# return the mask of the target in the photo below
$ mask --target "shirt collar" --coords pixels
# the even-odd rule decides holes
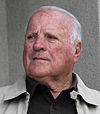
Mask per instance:
[[[26,88],[28,92],[30,95],[31,98],[32,96],[33,95],[35,90],[37,86],[38,84],[39,86],[39,83],[33,79],[28,76],[26,76]]]
[[[28,92],[30,95],[30,97],[32,97],[36,88],[38,85],[43,85],[41,84],[40,84],[36,81],[28,76],[26,76],[26,88]],[[77,91],[77,79],[75,75],[76,74],[72,74],[73,79],[72,84],[73,85],[69,86],[71,87],[63,91],[69,91],[69,92],[73,90]]]
[[[72,88],[73,88],[73,90],[77,91],[77,79],[74,73],[72,73],[72,84],[69,89]]]

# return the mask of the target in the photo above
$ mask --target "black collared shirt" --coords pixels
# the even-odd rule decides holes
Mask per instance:
[[[77,89],[77,80],[75,76],[73,74],[73,81],[72,86],[68,89],[62,91],[56,99],[53,98],[52,94],[51,94],[49,89],[44,85],[40,84],[36,81],[28,77],[26,79],[26,86],[27,90],[30,94],[30,100],[28,109],[28,113],[26,114],[77,114],[75,103],[75,101],[74,100],[70,98],[70,92]]]

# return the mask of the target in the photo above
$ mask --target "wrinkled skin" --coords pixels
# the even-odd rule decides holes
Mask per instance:
[[[72,30],[73,24],[73,19],[67,15],[61,12],[53,10],[42,10],[32,16],[30,19],[27,30],[26,35],[25,43],[24,48],[24,64],[25,70],[28,76],[38,81],[47,85],[47,86],[51,86],[53,83],[53,81],[56,85],[57,86],[61,83],[62,85],[68,81],[68,79],[70,83],[72,78],[72,73],[73,67],[78,58],[80,54],[80,47],[81,47],[79,43],[73,44],[71,43],[70,38],[70,34]],[[58,88],[53,86],[53,87],[54,88],[50,87],[51,89],[56,88]],[[59,84],[58,84],[55,82],[59,82]]]

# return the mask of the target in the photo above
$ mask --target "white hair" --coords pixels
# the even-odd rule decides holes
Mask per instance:
[[[81,25],[75,16],[66,10],[58,7],[56,6],[43,6],[41,7],[38,9],[33,11],[35,12],[32,12],[32,15],[30,17],[36,13],[42,10],[51,9],[52,10],[56,10],[62,12],[66,14],[72,18],[74,23],[73,29],[70,37],[71,39],[71,43],[74,43],[76,41],[80,41],[81,43],[82,39],[82,37],[81,33],[82,35],[81,30]],[[25,33],[26,33],[28,25],[28,22],[25,27]],[[29,21],[29,20],[28,19],[28,21]]]

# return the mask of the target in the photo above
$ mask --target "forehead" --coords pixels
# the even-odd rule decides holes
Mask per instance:
[[[33,28],[38,25],[38,26],[41,25],[46,26],[46,27],[51,25],[53,27],[61,28],[65,28],[69,30],[73,27],[73,21],[72,17],[71,17],[68,15],[60,11],[49,9],[44,9],[46,10],[42,10],[38,12],[31,16],[31,17],[28,24],[28,28]]]

